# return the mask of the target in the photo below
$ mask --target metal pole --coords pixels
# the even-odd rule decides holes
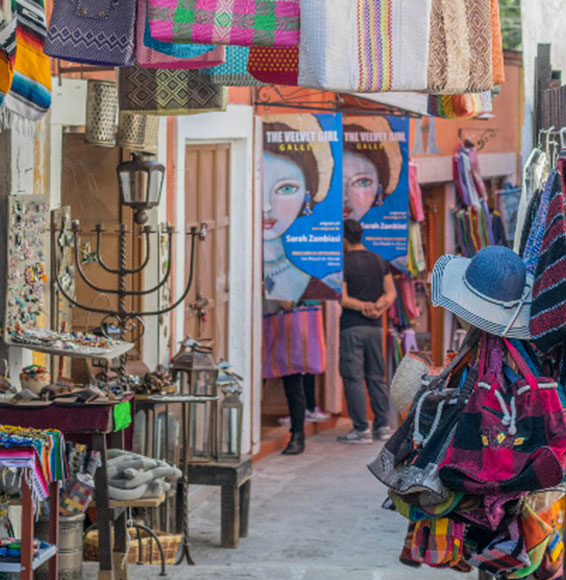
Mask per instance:
[[[120,224],[119,233],[119,272],[118,279],[119,283],[118,304],[120,332],[120,339],[124,341],[126,337],[126,332],[127,296],[127,228],[125,224]],[[120,379],[123,383],[126,375],[127,353],[120,357],[119,371]]]

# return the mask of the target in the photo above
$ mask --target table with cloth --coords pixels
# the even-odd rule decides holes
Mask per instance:
[[[111,440],[111,447],[124,448],[125,442],[125,429],[130,426],[132,419],[131,401],[134,395],[126,395],[120,402],[104,404],[77,404],[41,406],[24,405],[20,406],[13,404],[0,406],[0,424],[7,424],[38,429],[56,429],[63,433],[66,440],[84,442],[90,438],[92,449],[100,452],[102,464],[95,474],[95,489],[98,521],[100,554],[99,573],[99,580],[113,580],[114,576],[113,566],[112,533],[113,512],[109,505],[107,466],[107,438]],[[123,512],[116,521],[115,552],[124,552],[123,548],[127,542],[126,516]]]

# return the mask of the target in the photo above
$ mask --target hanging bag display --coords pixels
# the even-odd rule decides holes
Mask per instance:
[[[465,366],[473,354],[482,332],[474,329],[467,336],[458,354],[442,372],[429,383],[422,386],[415,397],[408,417],[385,445],[376,458],[368,467],[376,478],[413,505],[432,505],[444,503],[449,500],[450,492],[438,476],[438,467],[451,440],[458,418],[475,383],[476,371]]]
[[[325,371],[326,365],[326,346],[322,310],[321,306],[298,307],[292,310],[263,315],[263,377],[267,379],[277,378],[295,374],[319,374]]]
[[[429,96],[428,107],[428,111],[430,115],[437,117],[449,119],[464,120],[476,118],[493,112],[491,91],[487,91],[482,93],[473,93],[458,95],[433,95]]]
[[[250,47],[232,46],[227,46],[225,63],[218,66],[202,69],[201,74],[213,83],[228,86],[258,86],[262,84],[248,72],[248,59],[250,51]]]
[[[136,32],[136,61],[139,66],[146,68],[189,69],[195,70],[222,64],[225,59],[225,48],[212,45],[180,44],[161,43],[152,39],[149,32],[149,23],[147,17],[147,0],[138,0],[138,8]],[[171,47],[177,50],[170,51]]]
[[[431,0],[421,0],[417,2],[382,0],[301,0],[301,30],[299,72],[299,86],[317,89],[366,92],[426,90]]]
[[[248,62],[248,72],[255,78],[263,83],[293,86],[298,86],[299,60],[299,47],[251,47]]]
[[[552,487],[562,482],[566,457],[566,423],[554,380],[546,378],[535,378],[527,364],[507,339],[503,342],[496,337],[490,335],[488,371],[480,378],[459,420],[455,434],[439,472],[440,478],[445,485],[452,489],[478,495],[485,495],[528,492]],[[505,388],[501,372],[505,347],[524,378]]]
[[[192,42],[208,44],[247,46],[257,45],[262,46],[296,46],[299,41],[300,15],[299,0],[239,0],[235,2],[227,2],[223,0],[149,0],[149,16],[151,37],[164,42]]]
[[[52,57],[70,61],[88,64],[114,66],[133,65],[135,49],[136,0],[55,0],[45,47],[45,53]]]
[[[121,67],[118,74],[119,84],[119,107],[121,112],[128,112],[155,115],[182,115],[225,110],[227,105],[227,88],[210,83],[195,71],[181,70],[152,69],[137,67]]]

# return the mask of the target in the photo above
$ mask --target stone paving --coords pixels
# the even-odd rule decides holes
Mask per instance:
[[[273,455],[254,465],[249,537],[240,541],[239,549],[220,549],[220,493],[215,489],[191,513],[191,552],[197,566],[168,567],[168,577],[172,580],[190,579],[201,580],[247,579],[252,580],[404,580],[408,579],[437,580],[476,579],[478,574],[465,575],[451,571],[426,569],[412,569],[399,563],[398,558],[406,529],[405,521],[397,514],[385,511],[380,507],[386,496],[385,489],[367,470],[366,465],[377,453],[380,444],[348,446],[335,442],[336,435],[346,430],[342,428],[308,438],[306,453],[296,457]],[[141,580],[160,577],[156,566],[130,566],[130,579]],[[96,578],[96,566],[87,563],[84,578]]]

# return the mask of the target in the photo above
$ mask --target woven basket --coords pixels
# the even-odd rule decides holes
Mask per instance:
[[[128,529],[130,537],[130,546],[128,554],[128,564],[134,564],[141,561],[145,564],[156,564],[160,563],[160,553],[156,543],[147,532],[140,530],[142,547],[141,559],[139,556],[139,546],[137,538],[137,531],[133,528]],[[175,565],[178,548],[183,538],[182,535],[169,534],[161,531],[154,532],[159,538],[163,548],[165,556],[165,564],[170,565]],[[83,550],[83,556],[85,561],[99,561],[98,536],[98,530],[90,530],[84,539]]]

